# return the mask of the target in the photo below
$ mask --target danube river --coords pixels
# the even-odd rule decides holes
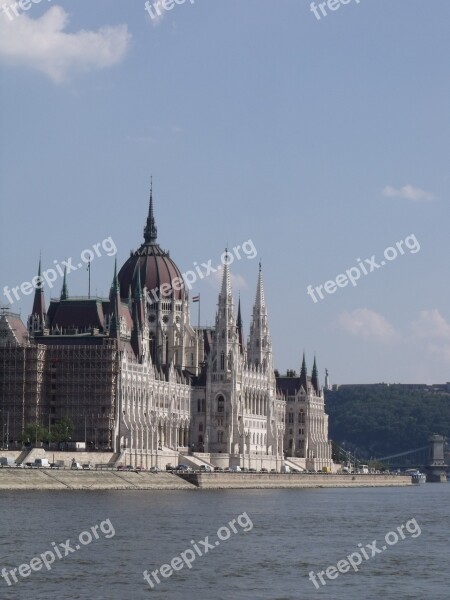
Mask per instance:
[[[169,600],[310,600],[326,598],[333,600],[424,600],[447,600],[450,596],[450,572],[448,567],[450,520],[450,486],[446,484],[427,484],[419,487],[346,489],[114,492],[5,492],[1,493],[0,599],[5,600],[136,600],[154,598]]]

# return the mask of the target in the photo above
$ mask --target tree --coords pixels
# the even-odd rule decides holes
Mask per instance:
[[[72,420],[68,417],[64,417],[57,423],[52,426],[51,431],[51,436],[53,441],[58,442],[67,442],[71,438],[74,428]]]

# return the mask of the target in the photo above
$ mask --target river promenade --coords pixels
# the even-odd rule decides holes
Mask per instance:
[[[87,471],[64,469],[36,469],[0,468],[0,491],[5,490],[180,490],[213,489],[263,489],[365,487],[395,487],[411,485],[411,477],[399,475],[345,475],[323,474],[305,474],[291,473],[287,474],[269,473],[191,473],[180,475],[168,472],[157,473],[110,470],[99,470]]]

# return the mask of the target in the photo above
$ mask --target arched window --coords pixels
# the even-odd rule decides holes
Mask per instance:
[[[225,400],[223,396],[219,396],[217,400],[217,410],[219,413],[223,413],[224,411],[224,404]]]
[[[220,359],[220,369],[223,370],[224,370],[225,366],[225,359],[224,352],[222,351]]]
[[[199,399],[198,398],[197,405],[198,412],[201,412],[201,400]]]
[[[199,425],[199,432],[203,432],[203,424],[202,421]]]

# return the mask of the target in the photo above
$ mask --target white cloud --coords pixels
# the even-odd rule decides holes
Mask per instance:
[[[419,319],[411,324],[412,331],[414,336],[421,339],[438,340],[442,340],[450,342],[450,325],[440,313],[438,309],[434,309],[430,310],[425,310],[420,312]]]
[[[361,308],[350,312],[344,311],[339,318],[339,324],[343,330],[357,337],[359,337],[367,341],[386,342],[394,341],[398,338],[398,334],[390,323],[381,315],[366,308]]]
[[[432,193],[413,186],[409,184],[397,189],[391,186],[386,186],[382,192],[383,196],[391,198],[400,198],[417,202],[427,202],[431,201],[435,199],[435,195]]]
[[[81,30],[75,33],[64,32],[69,22],[69,15],[62,7],[54,6],[38,19],[32,19],[26,13],[22,13],[12,21],[0,17],[0,60],[10,65],[30,67],[42,72],[58,83],[66,81],[73,70],[86,71],[111,67],[123,59],[130,45],[131,36],[126,25],[121,25],[113,27],[105,26],[96,31]]]

